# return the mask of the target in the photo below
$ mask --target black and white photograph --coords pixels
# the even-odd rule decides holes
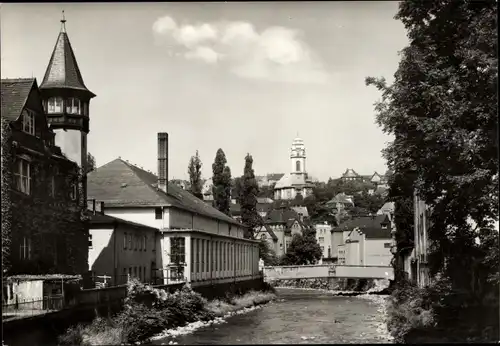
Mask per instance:
[[[350,344],[500,343],[498,56],[498,4],[492,0],[388,1],[58,2],[0,3],[2,307],[2,346]]]

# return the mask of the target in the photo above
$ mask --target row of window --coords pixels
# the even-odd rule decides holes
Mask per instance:
[[[65,106],[66,114],[88,115],[88,103],[82,101],[76,98],[69,98],[65,100],[59,97],[48,98],[47,103],[46,111],[48,114],[55,113],[62,113]]]
[[[13,176],[14,180],[14,187],[16,190],[28,195],[32,195],[32,183],[34,174],[32,165],[29,160],[21,157],[17,157],[14,166]],[[48,189],[50,197],[55,197],[56,187],[56,177],[59,173],[56,167],[54,171],[48,180],[49,189]],[[69,191],[71,200],[76,200],[78,195],[77,191],[78,189],[77,184],[72,184],[70,191]]]
[[[146,235],[142,235],[142,237],[138,235],[124,233],[123,244],[123,249],[126,250],[131,250],[146,251],[147,249],[147,239]]]
[[[245,270],[249,271],[252,267],[253,260],[256,255],[253,251],[253,247],[243,244],[233,244],[232,242],[222,241],[212,241],[201,239],[193,239],[192,241],[191,262],[193,266],[191,271],[196,273],[209,272],[209,263],[211,262],[211,267],[213,271]],[[210,254],[212,254],[211,261],[210,260]]]
[[[127,281],[128,281],[128,277],[133,278],[133,277],[137,278],[141,281],[146,281],[147,277],[147,275],[146,266],[133,266],[135,267],[123,268],[122,275],[124,279],[122,280]]]

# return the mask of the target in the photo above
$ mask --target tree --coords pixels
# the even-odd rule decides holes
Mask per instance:
[[[292,200],[291,205],[294,206],[303,206],[304,204],[304,198],[301,193],[297,193],[294,199]]]
[[[251,234],[246,235],[247,238],[253,238],[253,229],[262,223],[256,208],[257,203],[258,187],[257,182],[255,178],[254,171],[252,167],[253,163],[253,159],[251,155],[247,154],[245,161],[244,173],[241,179],[240,203],[241,207],[241,213],[242,223],[250,227],[252,231]]]
[[[232,198],[236,199],[238,203],[240,203],[240,199],[242,184],[241,177],[236,177],[232,180],[231,197]]]
[[[263,260],[265,266],[274,266],[278,265],[279,261],[274,250],[270,247],[268,242],[265,240],[261,240],[259,243],[259,258]]]
[[[370,195],[366,192],[362,192],[364,193],[354,195],[354,205],[358,208],[364,209],[367,213],[375,214],[384,204],[384,198],[377,194]]]
[[[87,167],[86,172],[87,174],[96,169],[96,163],[95,158],[89,151],[87,154]]]
[[[274,199],[274,184],[273,184],[269,186],[263,186],[259,187],[259,192],[258,197]]]
[[[202,187],[203,186],[201,174],[202,163],[197,149],[196,154],[190,158],[188,169],[189,178],[190,184],[190,192],[195,196],[203,200]]]
[[[214,201],[214,207],[225,214],[230,216],[231,188],[231,175],[230,168],[226,165],[227,161],[224,153],[222,149],[218,149],[216,155],[215,160],[212,166],[213,172],[213,187],[212,189]]]
[[[290,244],[288,247],[286,252],[282,259],[282,265],[301,265],[316,264],[322,257],[322,251],[320,245],[317,243],[315,235],[314,230],[310,229],[303,230],[303,234],[296,234],[294,235]]]
[[[366,78],[367,84],[376,86],[382,93],[382,100],[376,104],[377,122],[386,133],[392,134],[396,137],[383,152],[393,173],[389,195],[396,203],[396,211],[406,208],[413,188],[432,210],[431,223],[428,234],[432,244],[428,260],[432,274],[438,274],[449,282],[455,292],[465,292],[481,300],[474,283],[479,275],[472,269],[482,267],[474,264],[488,260],[475,241],[481,228],[490,228],[493,221],[498,220],[498,112],[497,3],[492,1],[484,2],[441,0],[429,2],[401,1],[396,18],[402,21],[407,30],[410,43],[401,53],[402,58],[392,85],[388,85],[384,79]],[[498,297],[498,287],[490,290]],[[495,253],[499,247],[489,249]],[[480,285],[485,288],[488,283],[484,282]],[[498,237],[497,231],[491,237]]]

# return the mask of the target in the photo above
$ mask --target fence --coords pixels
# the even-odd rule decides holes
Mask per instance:
[[[44,314],[62,309],[64,305],[64,298],[61,294],[56,296],[47,296],[40,299],[24,299],[18,300],[14,303],[8,304],[2,304],[2,316],[3,320],[22,317],[27,317]]]

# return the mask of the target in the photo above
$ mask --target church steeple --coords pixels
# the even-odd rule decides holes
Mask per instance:
[[[300,138],[299,138],[297,133],[297,137],[294,140],[291,147],[291,154],[290,156],[292,168],[292,174],[306,174],[306,157],[304,141]]]

